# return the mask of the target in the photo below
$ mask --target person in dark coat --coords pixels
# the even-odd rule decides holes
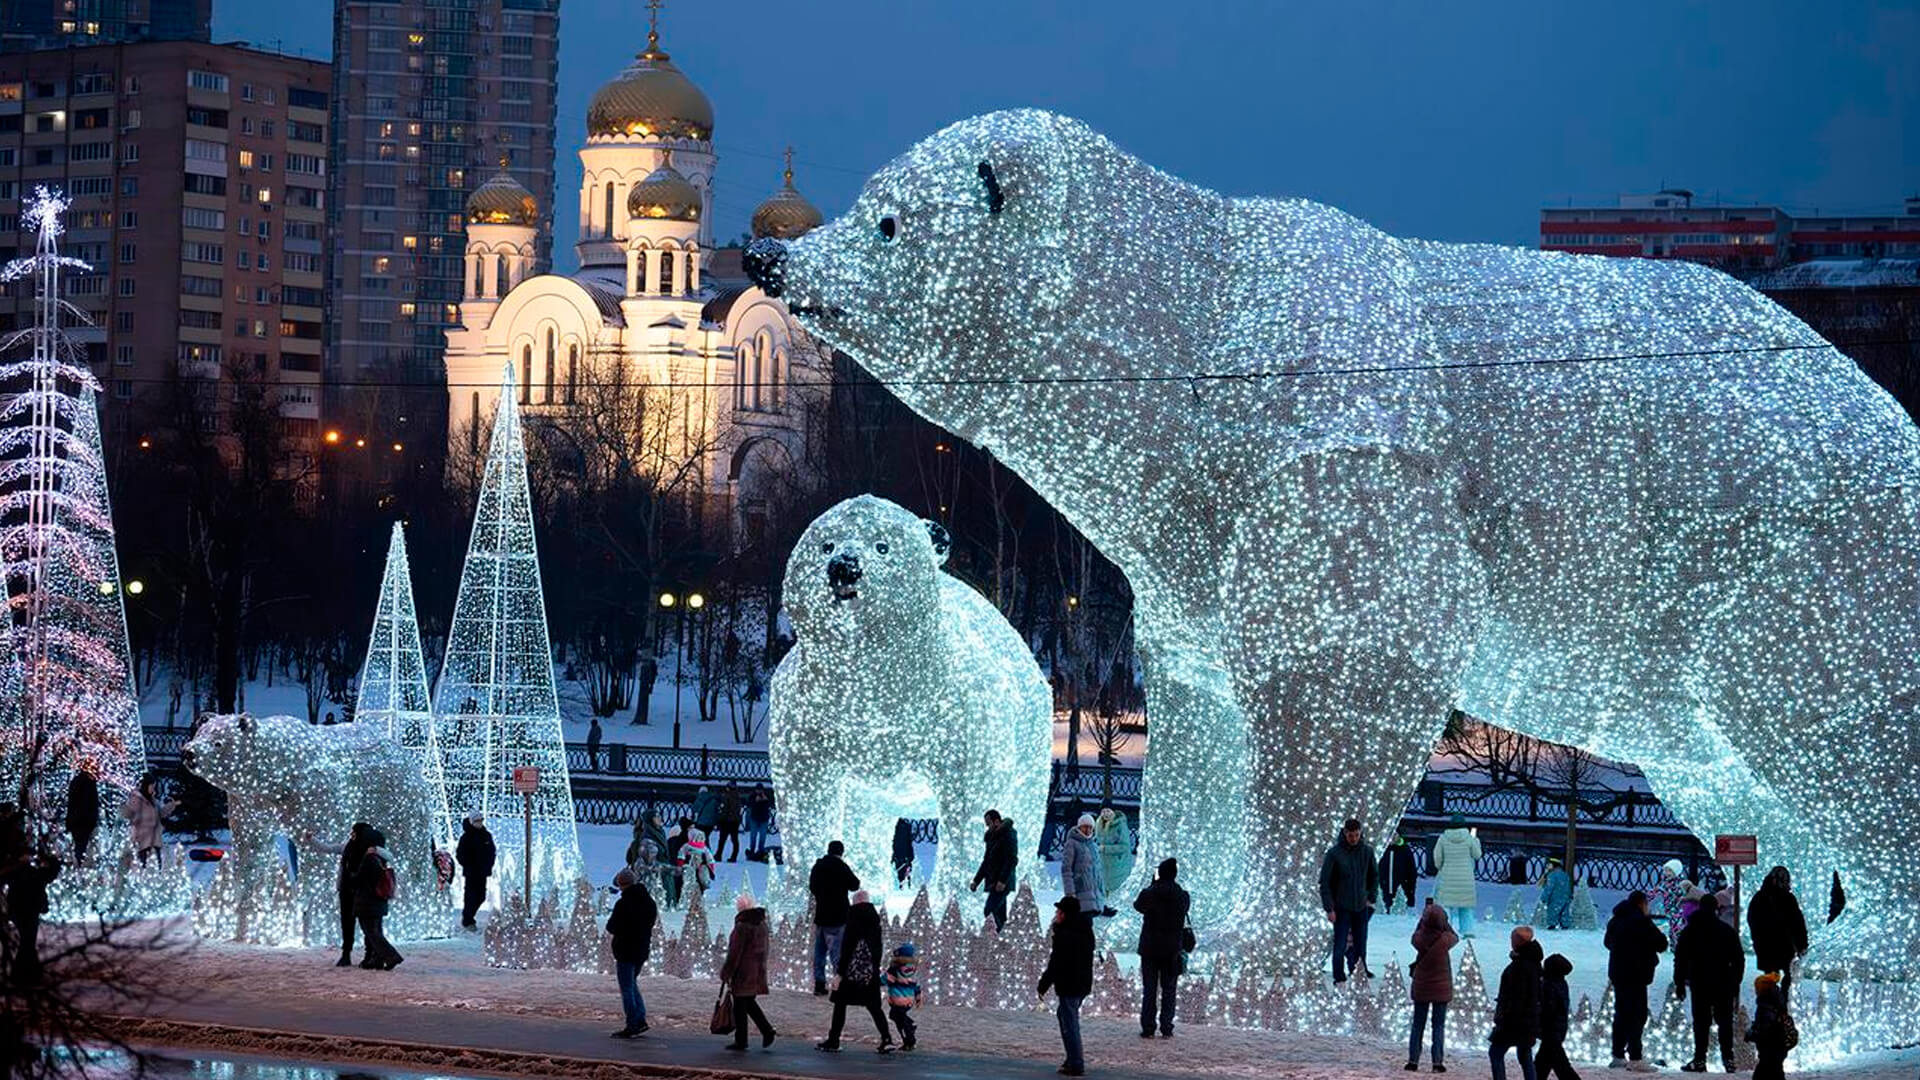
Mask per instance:
[[[6,917],[16,930],[11,967],[8,976],[15,987],[26,987],[38,982],[43,971],[38,945],[38,936],[43,917],[49,909],[48,890],[61,871],[62,863],[48,852],[21,851],[0,876],[0,884],[5,887]]]
[[[1536,1076],[1532,1053],[1534,1043],[1541,1033],[1542,951],[1530,926],[1517,926],[1511,933],[1511,961],[1501,975],[1489,1041],[1489,1052],[1492,1080],[1505,1080],[1505,1050],[1513,1048],[1524,1080],[1535,1080]]]
[[[354,897],[356,877],[368,847],[368,837],[375,830],[367,822],[358,822],[351,826],[349,837],[343,845],[335,845],[321,841],[310,835],[303,838],[306,847],[323,852],[332,853],[337,852],[340,856],[336,885],[339,906],[342,947],[336,966],[344,967],[352,965],[351,956],[355,941],[356,918]]]
[[[698,790],[692,804],[691,813],[693,825],[709,836],[713,834],[718,819],[720,804],[720,797],[703,784]]]
[[[71,854],[75,866],[87,865],[86,856],[100,823],[100,794],[97,779],[90,773],[81,768],[75,771],[69,782],[65,812],[65,822],[72,844]]]
[[[1331,956],[1334,983],[1342,983],[1356,970],[1364,977],[1370,976],[1365,961],[1367,930],[1378,892],[1378,865],[1371,847],[1362,840],[1362,825],[1358,819],[1347,819],[1338,839],[1323,859],[1319,881],[1322,906],[1332,926]]]
[[[716,817],[717,840],[714,845],[714,858],[716,863],[722,861],[737,862],[740,854],[740,834],[744,811],[743,799],[736,784],[730,782],[721,795]],[[732,855],[725,855],[728,840],[732,841]]]
[[[691,817],[680,817],[675,828],[667,837],[665,865],[670,869],[666,872],[671,874],[671,887],[667,899],[669,908],[678,908],[681,904],[685,884],[684,877],[679,868],[679,853],[686,843],[693,824]]]
[[[1449,951],[1461,940],[1452,926],[1446,909],[1430,898],[1410,939],[1415,955],[1409,970],[1411,998],[1414,1006],[1406,1071],[1417,1071],[1423,1030],[1430,1012],[1432,1019],[1431,1055],[1435,1071],[1444,1071],[1445,1017],[1454,992]]]
[[[1406,907],[1411,910],[1414,904],[1417,875],[1413,850],[1402,835],[1397,830],[1393,840],[1379,860],[1378,877],[1384,913],[1390,914],[1395,896],[1404,895]]]
[[[599,757],[603,736],[603,731],[599,719],[596,717],[591,719],[590,727],[586,740],[586,746],[589,772],[596,772],[600,770]]]
[[[1793,962],[1807,952],[1809,944],[1805,918],[1796,896],[1791,890],[1790,872],[1783,866],[1775,866],[1767,873],[1760,888],[1751,899],[1746,914],[1756,968],[1763,972],[1778,972],[1781,976],[1779,990],[1784,1000],[1790,995]]]
[[[1082,911],[1078,900],[1068,895],[1056,903],[1051,930],[1051,945],[1047,964],[1038,982],[1037,993],[1042,999],[1051,987],[1057,997],[1057,1019],[1067,1059],[1059,1070],[1062,1075],[1079,1076],[1086,1074],[1079,1017],[1081,1006],[1092,990],[1095,941],[1090,915]]]
[[[903,818],[896,818],[891,845],[891,860],[897,884],[904,886],[911,882],[915,855],[911,825]]]
[[[1759,976],[1754,983],[1756,1006],[1752,1021],[1745,1035],[1745,1040],[1754,1044],[1758,1060],[1753,1072],[1753,1080],[1784,1080],[1784,1063],[1788,1050],[1786,1043],[1786,1024],[1789,1017],[1787,1002],[1782,987],[1782,977],[1769,971]]]
[[[1013,820],[1002,818],[998,810],[990,809],[984,813],[985,832],[983,857],[970,886],[970,891],[977,890],[983,883],[987,889],[984,914],[994,920],[997,930],[1003,930],[1007,917],[1007,900],[1013,889],[1018,861],[1018,841]]]
[[[624,869],[615,875],[613,884],[620,892],[604,928],[611,936],[611,950],[616,963],[616,980],[621,994],[625,1024],[611,1035],[616,1038],[633,1038],[648,1030],[645,1002],[636,983],[639,971],[649,958],[652,934],[658,919],[658,907],[645,885],[631,869]]]
[[[1667,935],[1651,920],[1649,896],[1641,890],[1634,890],[1614,908],[1602,941],[1609,953],[1608,976],[1615,993],[1615,1013],[1611,1029],[1612,1067],[1638,1067],[1643,1058],[1643,1033],[1650,1014],[1646,988],[1652,983],[1658,963],[1658,954],[1667,950]]]
[[[1155,1032],[1156,1010],[1160,1036],[1173,1037],[1178,979],[1185,969],[1184,933],[1190,908],[1190,896],[1177,882],[1178,863],[1173,857],[1160,862],[1154,881],[1138,895],[1133,906],[1143,917],[1138,944],[1143,992],[1140,1020],[1142,1038],[1152,1038]]]
[[[831,995],[833,1006],[832,1022],[826,1039],[815,1045],[821,1051],[838,1052],[849,1006],[863,1008],[870,1014],[879,1035],[878,1052],[886,1055],[894,1050],[890,1029],[881,1005],[882,984],[887,962],[880,918],[866,891],[860,890],[853,895],[835,969],[837,980]]]
[[[767,838],[773,822],[774,812],[774,800],[770,791],[762,784],[756,784],[746,797],[745,824],[748,836],[748,854],[750,859],[764,860],[767,852]]]
[[[1718,899],[1711,893],[1703,895],[1682,933],[1674,952],[1674,982],[1676,995],[1683,998],[1691,990],[1694,1049],[1693,1059],[1682,1066],[1683,1071],[1704,1072],[1709,1026],[1717,1026],[1723,1065],[1730,1071],[1734,1068],[1733,1008],[1745,975],[1746,956],[1736,931],[1718,917]]]
[[[813,975],[815,996],[826,995],[826,968],[830,958],[837,964],[849,912],[849,894],[860,889],[860,879],[843,860],[844,844],[837,839],[828,844],[827,853],[813,864],[809,877],[809,888],[814,904]]]
[[[750,1021],[760,1030],[763,1048],[773,1045],[776,1033],[758,1003],[757,998],[768,993],[768,961],[770,937],[765,910],[748,894],[736,899],[736,920],[729,937],[727,956],[720,972],[720,980],[733,994],[734,1006],[733,1040],[729,1045],[730,1049],[743,1050],[747,1048],[748,1025]]]
[[[1570,990],[1566,978],[1573,970],[1572,962],[1557,952],[1545,959],[1541,989],[1540,1024],[1540,1048],[1534,1059],[1536,1074],[1550,1074],[1560,1080],[1579,1080],[1578,1074],[1573,1067],[1564,1047],[1570,1024]]]
[[[487,882],[493,871],[497,854],[495,842],[489,830],[485,827],[483,813],[474,810],[462,823],[462,834],[456,845],[455,858],[463,873],[464,884],[461,925],[468,930],[477,930],[476,914],[486,899]]]
[[[381,830],[369,828],[366,838],[366,847],[354,876],[353,908],[365,943],[361,968],[376,970],[391,970],[403,962],[403,958],[383,933],[384,919],[389,910],[390,898],[379,895],[390,864],[390,857],[384,848],[385,838]]]

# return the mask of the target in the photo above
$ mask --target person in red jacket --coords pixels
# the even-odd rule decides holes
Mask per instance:
[[[1449,951],[1461,940],[1452,927],[1445,908],[1429,899],[1410,941],[1416,955],[1410,967],[1410,991],[1414,1006],[1406,1071],[1417,1071],[1423,1032],[1431,1013],[1432,1033],[1431,1048],[1433,1071],[1445,1072],[1444,1055],[1445,1017],[1454,992]]]

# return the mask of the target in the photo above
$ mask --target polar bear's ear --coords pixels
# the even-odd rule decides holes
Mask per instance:
[[[238,720],[238,725],[241,732],[250,735],[254,733],[255,729],[255,722],[253,717],[249,714],[242,713]]]
[[[990,213],[997,214],[1003,209],[1006,200],[991,162],[982,160],[977,167],[977,173],[981,179]]]
[[[947,560],[951,545],[951,537],[949,531],[938,523],[929,519],[922,519],[922,523],[927,529],[935,558],[935,566],[943,566]]]

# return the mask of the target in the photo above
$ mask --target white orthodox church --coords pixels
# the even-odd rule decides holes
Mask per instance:
[[[710,217],[714,168],[712,105],[661,48],[656,24],[644,52],[593,95],[588,112],[579,207],[578,272],[532,275],[538,210],[533,195],[503,170],[474,191],[467,202],[466,280],[460,327],[449,331],[446,358],[450,451],[473,450],[491,420],[504,365],[511,362],[531,435],[543,419],[606,400],[586,383],[618,370],[625,384],[667,394],[674,413],[670,446],[658,451],[665,462],[699,456],[706,507],[725,510],[735,530],[753,530],[762,494],[810,461],[809,401],[792,386],[825,381],[828,371],[782,303],[753,288],[739,272],[737,251],[729,251],[732,274],[715,278]],[[753,235],[792,238],[822,223],[821,214],[794,189],[790,156],[783,187],[756,209],[751,221]]]

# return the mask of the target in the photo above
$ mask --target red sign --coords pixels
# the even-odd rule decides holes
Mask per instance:
[[[534,793],[538,789],[540,778],[540,768],[533,766],[518,766],[512,770],[512,782],[515,793],[526,795]]]
[[[1747,866],[1758,865],[1757,837],[1749,835],[1715,835],[1715,861],[1721,865],[1738,866]]]

